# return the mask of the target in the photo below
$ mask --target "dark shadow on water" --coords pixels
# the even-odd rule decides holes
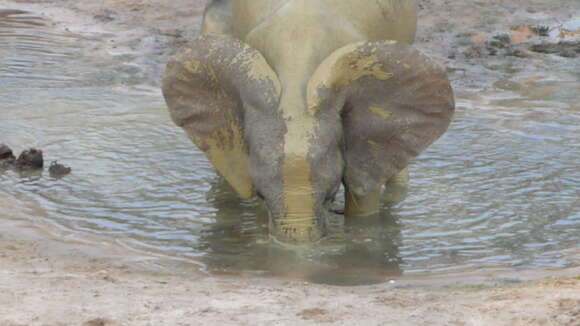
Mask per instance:
[[[214,223],[208,223],[201,232],[198,246],[195,251],[204,253],[201,259],[209,272],[215,275],[260,276],[303,280],[315,283],[337,285],[365,285],[385,282],[402,274],[400,266],[401,260],[398,247],[401,241],[401,228],[396,219],[386,211],[369,217],[346,219],[340,215],[332,215],[329,221],[329,234],[317,244],[289,248],[269,241],[267,212],[260,201],[241,201],[223,179],[217,179],[212,182],[212,188],[207,197],[208,203],[216,209]]]

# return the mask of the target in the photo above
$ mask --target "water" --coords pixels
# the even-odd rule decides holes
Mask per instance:
[[[43,208],[29,219],[40,224],[46,223],[79,235],[88,234],[165,257],[165,268],[190,264],[208,273],[304,277],[317,283],[354,284],[378,282],[403,275],[437,275],[455,271],[491,268],[514,269],[563,268],[574,264],[568,253],[580,249],[580,144],[580,61],[555,58],[548,72],[531,69],[513,69],[506,79],[499,80],[482,89],[458,89],[456,119],[447,134],[411,165],[411,193],[404,202],[371,218],[345,222],[341,216],[335,215],[329,238],[321,243],[318,251],[301,251],[309,259],[299,258],[268,242],[266,211],[260,202],[239,200],[228,186],[216,176],[210,164],[170,120],[159,91],[139,86],[139,69],[129,64],[126,55],[92,55],[96,40],[72,34],[57,34],[41,19],[30,14],[0,12],[0,141],[19,151],[32,146],[43,149],[46,160],[58,160],[73,168],[73,173],[61,179],[51,179],[47,173],[23,176],[10,171],[0,174],[0,194]]]

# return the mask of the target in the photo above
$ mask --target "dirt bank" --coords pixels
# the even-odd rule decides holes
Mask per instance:
[[[34,214],[34,209],[9,200],[0,194],[0,326],[121,325],[487,325],[580,325],[580,269],[535,272],[526,277],[514,278],[493,273],[450,276],[443,280],[408,280],[371,286],[337,287],[282,280],[217,278],[193,273],[178,275],[156,272],[145,262],[156,259],[98,239],[83,239],[45,227],[31,226],[25,217]],[[559,35],[548,37],[523,27],[547,26],[555,31],[562,23],[579,16],[578,0],[551,2],[534,0],[523,2],[518,0],[474,1],[422,0],[419,31],[416,45],[448,66],[457,93],[464,94],[477,91],[501,77],[500,72],[483,69],[481,63],[492,61],[528,66],[536,70],[546,58],[546,51],[534,51],[533,45],[546,43],[541,49],[560,43]],[[156,87],[166,59],[182,44],[197,33],[205,1],[189,0],[101,0],[95,1],[61,0],[12,0],[1,2],[0,9],[28,10],[51,20],[58,29],[100,40],[94,49],[96,55],[133,54],[126,59],[141,68],[143,79],[138,82]],[[576,49],[572,43],[551,54],[563,58],[573,57]],[[522,278],[539,280],[521,283]]]

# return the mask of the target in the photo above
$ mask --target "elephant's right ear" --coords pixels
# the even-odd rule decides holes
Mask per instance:
[[[162,85],[163,93],[173,120],[177,125],[183,128],[195,144],[206,153],[209,159],[219,172],[243,198],[253,197],[253,189],[248,166],[249,159],[247,145],[244,139],[244,107],[248,105],[261,109],[276,109],[281,91],[279,80],[260,53],[239,40],[223,35],[206,35],[195,40],[183,47],[168,63]]]
[[[443,134],[449,125],[454,111],[454,98],[445,69],[434,61],[411,46],[391,41],[376,41],[351,44],[337,50],[323,61],[309,82],[308,95],[309,109],[315,114],[317,110],[332,109],[339,111],[342,117],[344,136],[344,150],[345,165],[344,182],[354,194],[361,197],[373,192],[407,165],[411,160]]]

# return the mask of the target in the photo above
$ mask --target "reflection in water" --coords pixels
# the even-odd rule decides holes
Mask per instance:
[[[117,70],[128,56],[90,55],[95,42],[76,35],[60,35],[51,30],[48,24],[33,15],[3,11],[0,16],[0,141],[19,151],[31,146],[43,149],[47,161],[58,160],[73,167],[73,173],[58,181],[47,175],[20,176],[12,172],[0,172],[0,191],[25,203],[33,202],[45,210],[29,218],[80,234],[89,233],[142,250],[166,256],[172,261],[192,263],[211,273],[299,277],[316,282],[338,284],[362,284],[385,280],[402,274],[435,273],[489,267],[515,268],[566,267],[572,263],[564,253],[578,248],[580,241],[580,144],[580,104],[579,61],[554,58],[549,72],[533,73],[534,69],[510,69],[502,81],[474,94],[459,90],[457,114],[449,132],[411,165],[411,192],[405,201],[376,217],[343,221],[341,216],[333,216],[330,235],[313,249],[293,251],[268,244],[267,213],[259,201],[240,201],[215,173],[206,159],[170,121],[159,91],[129,90],[122,84],[136,78],[131,75],[120,78]]]
[[[399,252],[399,247],[402,243],[401,232],[401,227],[396,218],[386,211],[371,216],[356,218],[350,218],[344,219],[344,223],[336,223],[334,234],[343,234],[343,236],[328,239],[326,245],[341,248],[335,252],[324,250],[320,253],[320,260],[327,265],[314,271],[308,275],[313,282],[340,285],[354,285],[380,283],[402,275],[401,265],[403,261]]]
[[[203,227],[196,250],[207,253],[201,260],[211,273],[245,273],[290,278],[302,278],[318,283],[350,285],[359,284],[370,284],[384,281],[402,274],[398,246],[401,241],[401,231],[400,226],[394,217],[385,212],[368,217],[345,220],[342,216],[335,215],[330,218],[330,236],[311,247],[290,248],[270,242],[268,236],[268,221],[265,207],[256,201],[240,201],[222,178],[214,178],[212,182],[212,187],[208,194],[208,203],[217,209],[214,222]]]

